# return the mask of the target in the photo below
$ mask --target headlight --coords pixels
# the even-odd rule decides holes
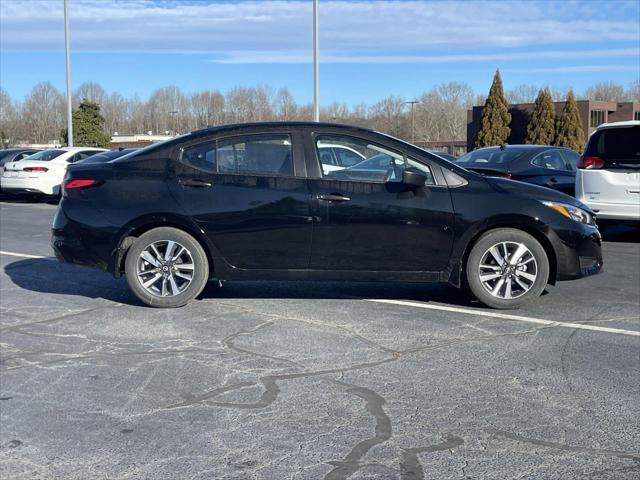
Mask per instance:
[[[593,215],[584,210],[574,206],[568,204],[548,201],[541,201],[544,205],[555,210],[568,218],[581,223],[591,225],[595,225],[595,219]]]

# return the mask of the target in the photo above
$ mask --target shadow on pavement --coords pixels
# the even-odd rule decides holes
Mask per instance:
[[[481,307],[479,303],[471,300],[469,295],[462,290],[444,284],[333,282],[241,281],[228,282],[221,288],[214,282],[209,283],[202,293],[198,296],[199,300],[220,298],[229,299],[356,299],[368,298],[397,299],[427,302],[438,302],[469,307]],[[14,284],[23,289],[40,293],[81,296],[89,298],[100,298],[121,303],[138,306],[142,305],[130,291],[124,278],[116,279],[106,273],[91,269],[65,264],[49,259],[28,259],[14,261],[5,266],[4,270]]]
[[[608,242],[633,243],[640,243],[640,223],[636,226],[614,223],[605,223],[599,227],[603,240]]]
[[[55,196],[46,196],[34,194],[30,194],[12,195],[4,193],[0,193],[0,202],[8,203],[13,204],[37,204],[41,203],[53,205],[57,205],[59,202],[59,198]]]

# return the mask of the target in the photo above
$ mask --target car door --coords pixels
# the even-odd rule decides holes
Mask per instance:
[[[400,151],[386,146],[379,139],[336,133],[314,133],[309,131],[305,138],[309,172],[318,172],[317,178],[309,178],[309,188],[314,204],[314,224],[310,268],[317,270],[388,272],[406,272],[410,271],[435,272],[443,270],[448,263],[453,237],[453,209],[449,189],[435,179],[434,170],[438,167],[407,156]],[[345,146],[361,153],[365,159],[343,170],[322,169],[319,159],[319,146],[330,143]],[[429,179],[424,187],[411,188],[401,182],[402,172],[409,165],[424,171]]]
[[[296,142],[297,133],[289,131],[242,134],[202,140],[180,148],[170,187],[172,192],[187,213],[206,234],[228,265],[237,269],[270,270],[306,269],[309,263],[312,221],[310,214],[310,199],[304,174],[294,167],[298,156],[303,161]]]

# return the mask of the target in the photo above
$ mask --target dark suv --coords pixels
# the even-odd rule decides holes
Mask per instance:
[[[133,292],[148,306],[180,307],[199,294],[208,280],[263,279],[365,280],[439,282],[468,287],[479,300],[495,308],[513,308],[540,294],[548,283],[598,273],[602,264],[600,238],[592,212],[578,201],[559,192],[506,179],[483,177],[393,137],[357,127],[317,123],[267,123],[224,126],[197,131],[103,163],[70,166],[53,227],[52,245],[59,260],[99,268],[118,276],[124,273]],[[328,145],[347,148],[363,158],[350,166],[323,165],[319,152]]]

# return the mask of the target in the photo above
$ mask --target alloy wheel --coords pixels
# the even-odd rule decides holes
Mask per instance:
[[[495,244],[482,255],[478,270],[478,276],[483,287],[494,297],[507,300],[514,299],[526,294],[535,284],[538,273],[538,266],[535,258],[527,246],[522,243],[508,241]]]
[[[187,248],[177,242],[169,240],[160,240],[152,243],[143,249],[137,262],[137,267],[136,271],[139,282],[146,291],[156,296],[165,297],[170,297],[178,295],[188,288],[194,278],[194,263],[192,254]]]

